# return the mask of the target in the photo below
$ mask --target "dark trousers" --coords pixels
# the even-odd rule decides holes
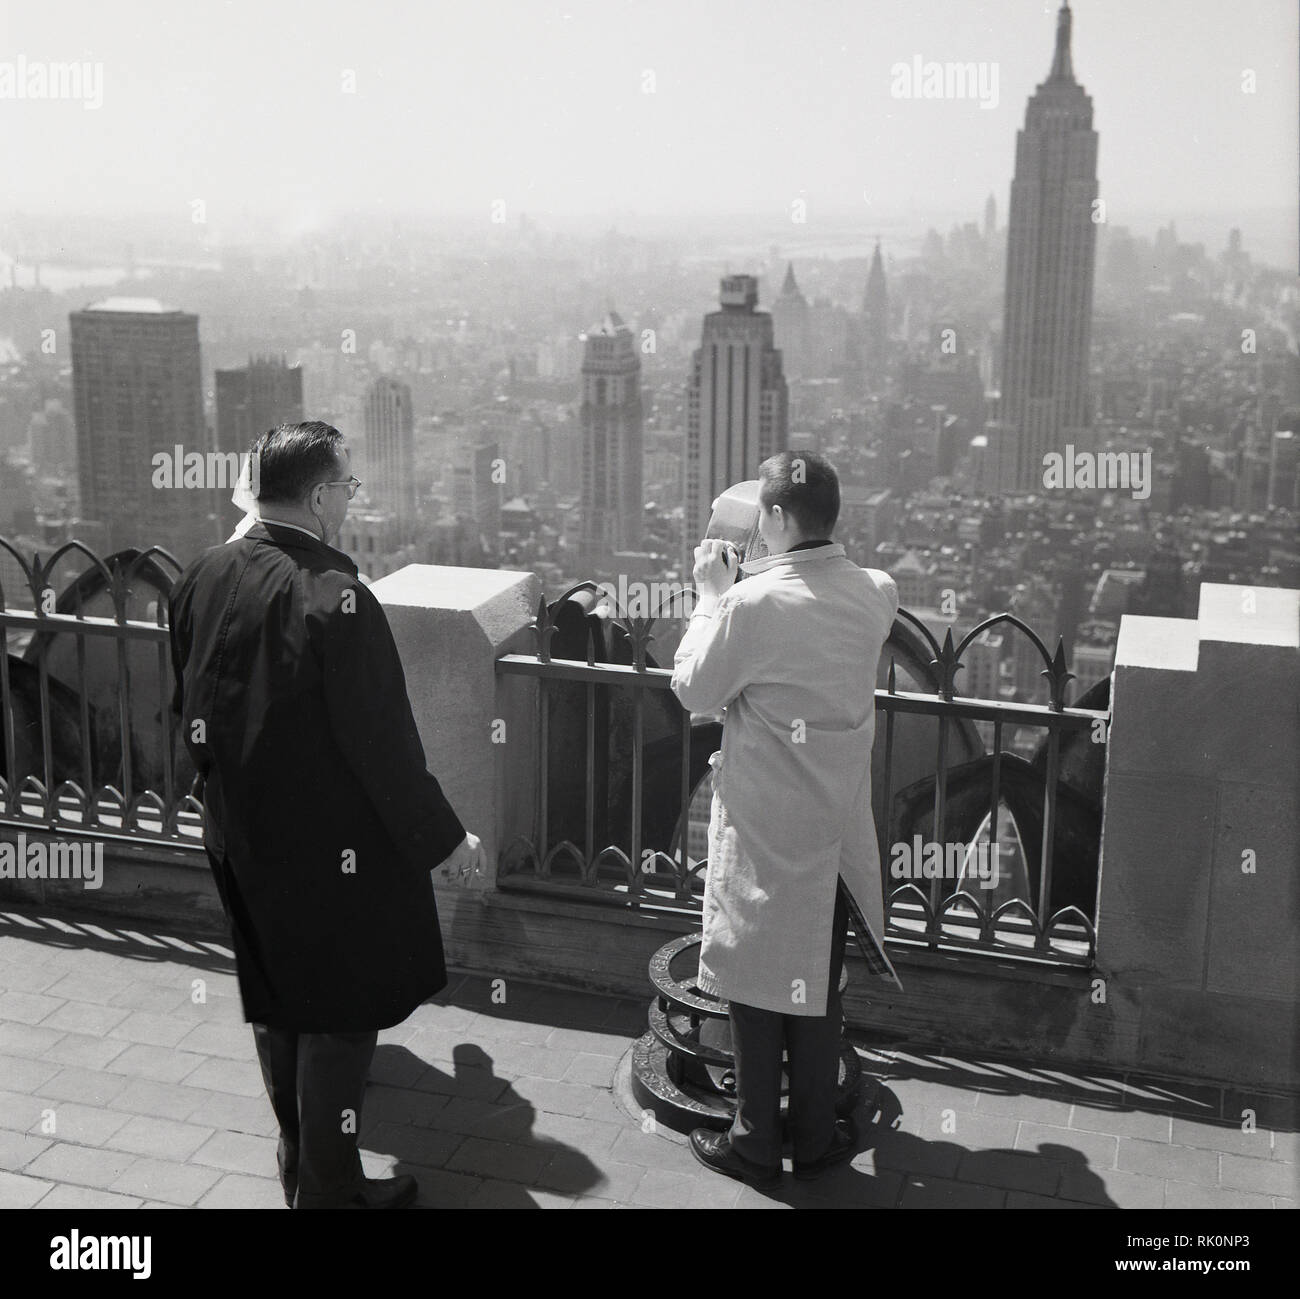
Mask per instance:
[[[364,1179],[358,1146],[363,1096],[370,1066],[377,1042],[377,1030],[363,1033],[297,1033],[254,1023],[253,1030],[264,1082],[280,1128],[278,1160],[286,1198],[297,1208],[330,1208],[347,1201]]]
[[[748,1160],[768,1168],[780,1165],[782,1152],[780,1097],[783,1049],[787,1057],[789,1089],[789,1125],[794,1160],[808,1163],[820,1158],[830,1147],[834,1129],[842,1023],[839,982],[847,934],[847,904],[838,889],[833,926],[827,1009],[823,1016],[796,1016],[729,1002],[738,1107],[730,1132],[732,1149]]]

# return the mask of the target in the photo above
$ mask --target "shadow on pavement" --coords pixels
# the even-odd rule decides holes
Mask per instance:
[[[1057,1201],[1062,1208],[1120,1207],[1108,1196],[1103,1178],[1091,1170],[1083,1153],[1064,1145],[1042,1144],[1034,1151],[1005,1148],[972,1150],[953,1141],[930,1140],[900,1128],[904,1107],[889,1085],[883,1083],[870,1104],[860,1105],[854,1116],[859,1132],[857,1152],[873,1151],[874,1171],[868,1172],[844,1162],[809,1182],[798,1181],[787,1171],[777,1191],[757,1193],[795,1208],[898,1208],[906,1184],[915,1187],[921,1202],[917,1207],[942,1208],[1000,1207],[994,1203],[978,1204],[981,1194],[1001,1196],[1012,1189],[996,1185],[1010,1160],[1021,1168],[1029,1181],[1041,1174],[1050,1189],[1068,1177],[1073,1198]],[[1052,1199],[1052,1189],[1036,1192]],[[894,1176],[904,1179],[902,1185],[896,1184]]]
[[[464,1205],[466,1178],[483,1178],[489,1183],[474,1199],[474,1207],[541,1208],[528,1186],[510,1178],[545,1176],[544,1191],[579,1196],[602,1181],[600,1169],[578,1148],[534,1133],[536,1108],[495,1072],[492,1058],[481,1046],[468,1042],[454,1047],[452,1072],[426,1062],[404,1047],[382,1043],[376,1050],[360,1140],[361,1149],[394,1157],[393,1175],[411,1174],[421,1186],[421,1196],[415,1208],[430,1209]],[[391,1112],[372,1120],[369,1103],[377,1079],[395,1079],[414,1078],[401,1090],[411,1107],[407,1123]],[[455,1127],[437,1127],[419,1122],[423,1118],[446,1123],[454,1113]]]

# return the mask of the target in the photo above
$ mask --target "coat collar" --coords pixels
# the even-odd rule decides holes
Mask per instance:
[[[832,544],[809,549],[785,552],[742,563],[739,568],[748,576],[763,572],[782,564],[806,564],[845,556],[846,552],[843,543],[830,543]]]
[[[330,546],[302,530],[270,521],[258,520],[244,535],[245,540],[270,542],[280,547],[297,548],[313,553],[324,554],[355,577],[358,573],[357,566],[348,555]]]

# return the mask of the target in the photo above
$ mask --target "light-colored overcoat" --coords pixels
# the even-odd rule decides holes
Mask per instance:
[[[825,1015],[837,878],[842,876],[883,950],[883,907],[880,859],[871,805],[870,761],[875,729],[874,693],[878,661],[898,609],[898,590],[888,574],[854,565],[839,543],[775,555],[741,566],[746,576],[719,599],[702,598],[675,655],[672,690],[693,713],[726,709],[722,750],[713,756],[714,780],[699,987],[707,993],[759,1008],[795,1015]],[[899,982],[891,966],[884,977]]]

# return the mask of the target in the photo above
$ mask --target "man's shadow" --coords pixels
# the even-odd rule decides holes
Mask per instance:
[[[954,1141],[932,1140],[902,1130],[903,1107],[897,1095],[882,1083],[874,1094],[865,1095],[853,1115],[859,1131],[854,1158],[868,1150],[873,1152],[874,1173],[859,1169],[848,1162],[833,1167],[817,1179],[805,1183],[784,1175],[779,1190],[761,1193],[793,1207],[815,1208],[846,1207],[893,1207],[894,1193],[882,1184],[892,1172],[925,1186],[931,1179],[966,1186],[973,1190],[994,1184],[980,1176],[986,1165],[993,1179],[1009,1155],[1027,1164],[1040,1159],[1058,1166],[1059,1183],[1069,1177],[1072,1196],[1061,1207],[1118,1207],[1106,1191],[1104,1180],[1090,1168],[1086,1157],[1079,1151],[1063,1145],[1041,1144],[1036,1151],[1006,1149],[971,1150]],[[1053,1199],[1051,1189],[1035,1193]],[[965,1176],[956,1177],[959,1165]]]
[[[421,1186],[415,1209],[465,1207],[465,1179],[482,1179],[491,1187],[475,1200],[476,1207],[534,1209],[540,1207],[525,1182],[512,1180],[506,1168],[478,1166],[461,1152],[467,1142],[480,1139],[501,1144],[503,1158],[540,1190],[577,1196],[603,1181],[600,1171],[580,1149],[533,1133],[537,1109],[506,1080],[495,1075],[492,1058],[481,1046],[466,1042],[453,1047],[453,1073],[427,1062],[405,1047],[388,1043],[377,1046],[362,1115],[360,1149],[395,1156],[394,1175],[411,1174]],[[378,1087],[387,1096],[381,1113],[375,1114],[370,1102]],[[450,1098],[436,1106],[434,1095]],[[487,1158],[490,1148],[474,1147]]]

